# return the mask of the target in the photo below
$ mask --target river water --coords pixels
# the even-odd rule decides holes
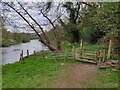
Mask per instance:
[[[20,57],[20,53],[22,52],[23,49],[23,57],[27,56],[27,50],[28,48],[29,52],[30,55],[34,53],[35,50],[37,52],[43,50],[47,50],[48,48],[43,45],[40,41],[36,40],[31,40],[31,41],[27,43],[23,43],[15,45],[9,46],[11,47],[6,47],[0,48],[0,58],[2,58],[2,62],[1,60],[0,64],[4,64],[13,63],[17,61],[19,61]]]

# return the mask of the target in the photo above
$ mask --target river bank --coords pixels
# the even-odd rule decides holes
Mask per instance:
[[[23,50],[23,57],[26,57],[27,55],[27,50],[29,50],[29,55],[34,54],[34,50],[36,52],[43,50],[46,50],[48,48],[46,47],[41,43],[40,42],[38,39],[33,39],[35,40],[30,40],[30,42],[26,43],[22,43],[10,46],[11,47],[2,47],[0,48],[1,52],[0,53],[2,56],[1,55],[2,60],[2,64],[4,64],[13,63],[20,60],[20,54]]]
[[[38,38],[36,36],[29,33],[22,33],[10,32],[5,30],[1,30],[0,34],[2,39],[1,38],[1,42],[0,47],[9,47],[9,46],[21,43],[25,43],[28,42],[33,39]]]
[[[48,48],[43,45],[38,39],[34,39],[36,40],[31,40],[31,41],[27,43],[23,43],[15,45],[13,45],[9,47],[0,48],[0,51],[2,52],[0,52],[2,60],[2,64],[5,64],[12,63],[16,62],[20,60],[20,53],[24,52],[23,53],[23,57],[26,57],[27,55],[27,50],[29,51],[29,55],[34,54],[34,52],[38,52],[44,50],[48,50]],[[92,45],[85,43],[84,44],[83,49],[86,50],[90,51],[101,50],[102,48],[102,46],[100,45]],[[71,44],[67,42],[62,42],[62,47],[60,47],[64,50],[70,49],[68,50],[70,51],[65,52],[70,55],[71,53],[71,49],[72,51],[73,44]],[[111,59],[114,60],[119,60],[120,58],[120,56],[116,55],[111,55]],[[77,45],[74,45],[74,46],[79,48],[79,45],[75,44]]]
[[[18,62],[16,62],[12,64],[3,65],[2,70],[2,87],[5,88],[117,88],[118,86],[118,72],[115,72],[109,69],[97,70],[97,66],[88,64],[77,62],[73,59],[61,59],[61,60],[54,58],[51,59],[51,57],[42,58],[41,53],[42,52],[40,52],[33,55],[29,56]],[[49,51],[46,52],[49,53]],[[63,58],[65,57],[60,57]]]
[[[55,54],[48,50],[47,49],[43,55],[43,52],[38,52],[32,55],[28,56],[17,62],[10,64],[2,65],[2,87],[5,88],[61,88],[59,87],[64,88],[118,88],[118,80],[119,76],[118,75],[119,71],[113,71],[110,69],[97,69],[97,67],[98,66],[85,63],[83,63],[75,61],[73,57],[71,58],[65,58],[63,54],[62,56],[63,53],[59,54]],[[66,52],[67,55],[72,55],[71,53],[71,49],[73,45],[65,42],[66,43],[63,43],[62,48],[67,51]],[[101,46],[97,45],[86,45],[82,48],[86,50],[92,50],[92,51],[96,49],[100,50],[101,48]],[[75,47],[79,47],[77,44]]]

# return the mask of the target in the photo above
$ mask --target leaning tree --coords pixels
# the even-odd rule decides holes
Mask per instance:
[[[56,29],[57,20],[62,16],[62,14],[58,14],[55,16],[54,14],[54,18],[48,17],[50,16],[49,13],[50,9],[52,5],[52,2],[36,2],[38,3],[32,2],[31,3],[25,2],[20,2],[17,1],[13,2],[2,2],[2,4],[4,7],[8,7],[7,10],[9,7],[9,10],[6,11],[10,11],[10,8],[11,9],[19,15],[27,24],[38,36],[41,43],[42,43],[46,46],[52,51],[57,52],[61,50],[61,43],[59,38],[57,34],[58,33]],[[34,11],[36,11],[37,15],[37,17],[38,19],[40,15],[42,15],[52,27],[53,28],[55,28],[51,31],[53,31],[55,39],[56,39],[56,45],[53,46],[50,41],[48,36],[46,35],[45,31],[40,22],[41,21],[39,21],[35,18],[34,17],[29,11],[30,9]],[[42,36],[44,36],[44,40],[43,38]],[[51,8],[54,9],[56,8]]]

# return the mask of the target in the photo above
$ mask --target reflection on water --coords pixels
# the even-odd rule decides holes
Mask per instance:
[[[25,57],[27,54],[27,48],[29,50],[29,54],[33,54],[35,50],[37,52],[38,51],[45,50],[48,48],[46,47],[41,43],[37,40],[31,40],[30,42],[26,43],[19,44],[15,45],[13,45],[9,47],[0,48],[0,58],[2,58],[2,62],[0,64],[5,64],[12,63],[18,61],[19,61],[20,57],[20,53],[22,52],[23,49],[23,56]]]

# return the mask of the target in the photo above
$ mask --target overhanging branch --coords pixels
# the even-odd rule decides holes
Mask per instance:
[[[43,29],[37,21],[28,13],[26,9],[22,6],[20,2],[17,3],[21,6],[21,7],[28,15],[39,27],[43,34],[48,43],[50,43],[48,39],[48,38],[43,30]]]
[[[42,39],[42,38],[35,28],[34,28],[24,16],[13,7],[7,3],[3,3],[5,4],[11,8],[17,13],[19,14],[17,15],[20,15],[27,24],[33,29],[40,39],[41,42],[44,43],[45,43]]]

